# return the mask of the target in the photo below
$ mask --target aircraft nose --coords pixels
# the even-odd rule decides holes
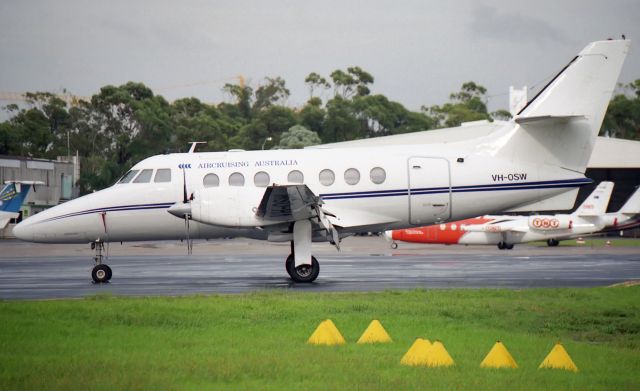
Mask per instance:
[[[16,225],[13,229],[13,235],[17,238],[24,241],[33,241],[34,233],[33,235],[33,230],[30,226],[30,224],[25,224],[25,222],[23,221]]]

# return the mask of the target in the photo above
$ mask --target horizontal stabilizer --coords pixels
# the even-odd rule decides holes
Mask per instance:
[[[579,191],[579,188],[575,188],[552,197],[535,201],[515,207],[505,211],[510,213],[515,212],[519,213],[524,212],[534,212],[549,211],[570,210],[574,207],[575,201]]]
[[[587,118],[583,115],[566,115],[562,116],[556,115],[543,115],[541,116],[523,117],[519,117],[515,118],[515,122],[519,124],[525,124],[534,123],[538,124],[557,123],[565,123],[572,120],[583,119]]]

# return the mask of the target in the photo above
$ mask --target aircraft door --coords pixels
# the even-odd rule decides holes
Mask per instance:
[[[449,219],[451,215],[451,195],[450,172],[448,159],[432,157],[412,157],[408,159],[409,217],[409,223],[416,225],[425,225],[437,223]]]

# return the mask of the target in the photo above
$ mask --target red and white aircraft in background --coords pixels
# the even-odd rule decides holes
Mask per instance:
[[[614,186],[613,182],[601,182],[598,186],[575,212],[568,214],[521,216],[504,215],[500,216],[490,215],[424,227],[389,231],[385,232],[386,237],[392,240],[392,248],[397,248],[397,241],[437,244],[497,244],[499,249],[512,249],[514,244],[545,240],[549,246],[557,246],[560,240],[598,232],[607,229],[624,229],[638,223],[633,217],[640,213],[640,188],[636,190],[618,212],[605,213]]]

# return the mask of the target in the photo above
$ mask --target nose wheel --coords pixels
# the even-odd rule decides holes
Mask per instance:
[[[96,241],[91,243],[91,249],[95,250],[94,261],[95,265],[92,270],[91,274],[92,278],[95,283],[105,283],[109,281],[112,276],[112,272],[111,268],[107,265],[102,263],[104,246],[104,242],[100,241]]]
[[[297,267],[295,267],[295,262],[294,255],[290,254],[287,258],[285,264],[286,270],[289,275],[294,282],[301,283],[309,283],[314,281],[318,277],[320,269],[319,264],[316,258],[312,256],[312,265],[300,265]]]

